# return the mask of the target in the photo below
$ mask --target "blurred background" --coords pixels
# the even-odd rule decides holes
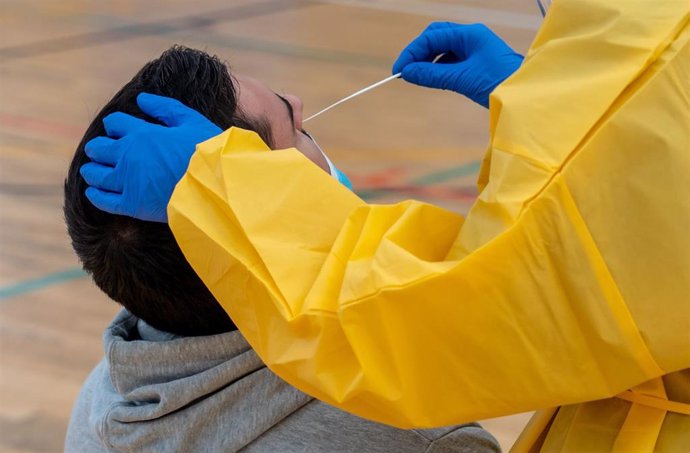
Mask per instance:
[[[103,104],[147,62],[175,43],[202,49],[226,59],[233,71],[261,79],[277,92],[301,96],[307,116],[346,95],[389,75],[392,63],[402,48],[432,20],[487,24],[519,52],[525,53],[542,19],[532,0],[193,0],[0,0],[0,452],[61,452],[71,408],[83,380],[102,356],[101,333],[118,309],[82,272],[67,240],[62,213],[62,184],[70,161],[84,130]],[[411,198],[425,200],[465,214],[476,196],[475,179],[488,138],[488,112],[456,94],[425,89],[397,80],[336,108],[307,124],[311,132],[339,167],[350,176],[359,195],[369,202],[386,203]],[[507,450],[528,419],[528,413],[483,422]]]

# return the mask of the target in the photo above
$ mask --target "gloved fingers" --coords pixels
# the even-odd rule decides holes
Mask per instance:
[[[431,88],[442,89],[451,89],[458,92],[458,87],[454,86],[458,77],[464,70],[464,66],[463,62],[451,64],[422,62],[418,63],[413,63],[409,64],[403,68],[401,77],[405,80],[414,84]]]
[[[122,211],[122,194],[118,194],[101,190],[93,187],[88,187],[85,192],[85,195],[94,206],[103,211],[119,215],[127,215],[128,213]]]
[[[115,168],[107,166],[101,165],[97,163],[90,162],[81,166],[80,173],[89,186],[110,192],[122,193],[124,185],[122,179]]]
[[[429,31],[426,31],[414,40],[403,50],[394,64],[392,69],[393,73],[403,72],[404,67],[412,63],[425,62],[430,62],[439,55],[445,53],[451,53],[464,60],[464,52],[458,52],[456,38],[458,28],[462,29],[464,26],[458,25],[454,27],[440,28]]]
[[[112,138],[121,138],[143,128],[156,126],[152,124],[128,114],[120,112],[115,112],[106,116],[103,120],[103,122],[107,135]]]
[[[195,110],[185,105],[176,99],[143,92],[137,96],[137,103],[143,112],[157,119],[167,126],[172,127],[180,126],[186,123],[206,120],[207,121],[205,117]]]
[[[103,136],[99,136],[87,142],[84,148],[86,155],[93,161],[104,165],[115,166],[120,159],[122,153],[121,148],[117,146],[118,140]]]

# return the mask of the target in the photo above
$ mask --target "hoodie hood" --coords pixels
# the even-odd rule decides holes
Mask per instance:
[[[103,445],[118,451],[234,451],[247,445],[285,418],[309,402],[311,398],[285,383],[268,370],[238,331],[213,336],[193,337],[179,337],[157,330],[123,310],[103,334],[105,357],[86,382],[87,395],[81,395],[77,405],[87,404],[88,431],[96,433]],[[70,431],[80,428],[71,425]],[[75,417],[80,410],[75,406]]]

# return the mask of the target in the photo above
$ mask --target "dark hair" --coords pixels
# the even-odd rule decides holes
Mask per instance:
[[[259,121],[251,122],[239,111],[235,86],[227,66],[218,58],[201,51],[180,46],[174,46],[146,65],[106,104],[89,126],[74,155],[64,186],[64,214],[72,245],[84,268],[93,278],[98,287],[133,314],[156,328],[176,334],[189,336],[214,334],[236,329],[233,323],[188,263],[178,246],[167,224],[143,221],[132,218],[110,214],[95,208],[85,196],[86,183],[79,173],[80,166],[90,161],[83,150],[86,142],[105,133],[102,121],[105,116],[116,111],[124,112],[151,122],[155,120],[143,114],[136,104],[136,96],[143,91],[175,98],[206,116],[223,130],[235,126],[255,131],[270,145],[272,141],[267,123]]]

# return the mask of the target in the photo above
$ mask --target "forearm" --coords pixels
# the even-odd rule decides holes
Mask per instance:
[[[438,426],[584,400],[602,398],[660,374],[629,318],[620,315],[623,301],[611,295],[612,280],[600,258],[591,254],[591,238],[583,235],[582,224],[565,185],[559,182],[528,211],[516,226],[461,260],[452,253],[463,219],[439,208],[413,202],[390,206],[367,206],[294,152],[277,156],[273,153],[226,154],[217,146],[202,146],[197,152],[186,176],[176,189],[169,210],[170,224],[187,258],[268,366],[293,385],[327,402],[364,417],[400,426]],[[270,203],[279,189],[282,203]],[[291,175],[282,179],[278,189],[276,174]]]

